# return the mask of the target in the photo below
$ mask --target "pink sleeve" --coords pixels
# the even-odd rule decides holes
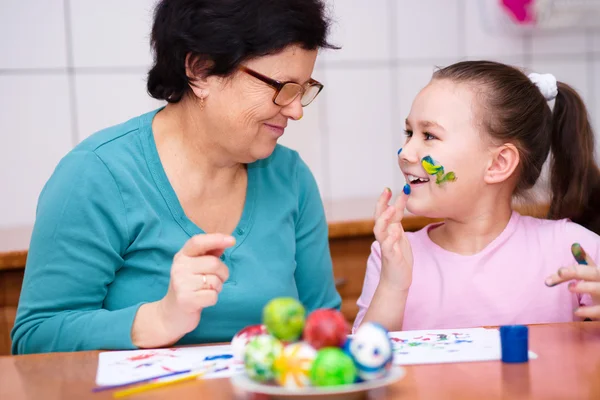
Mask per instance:
[[[567,222],[565,227],[566,231],[566,236],[573,242],[580,243],[583,248],[586,252],[593,260],[596,265],[600,267],[600,236],[591,231],[573,222]],[[593,305],[593,300],[589,294],[584,294],[582,295],[578,295],[580,306],[588,306]]]
[[[364,317],[372,299],[375,291],[379,283],[381,267],[381,252],[379,244],[376,240],[371,247],[371,252],[367,262],[367,267],[362,291],[357,303],[359,310],[352,329],[353,333],[361,323]]]

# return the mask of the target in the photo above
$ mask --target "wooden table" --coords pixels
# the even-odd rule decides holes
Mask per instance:
[[[408,366],[406,378],[382,391],[371,393],[374,399],[477,399],[600,399],[600,322],[584,322],[530,326],[530,349],[536,352],[540,358],[524,364],[505,364],[498,362],[467,363]],[[25,399],[112,399],[111,392],[92,393],[97,365],[98,352],[80,352],[4,357],[0,357],[0,399],[20,400]],[[174,399],[181,400],[255,398],[259,396],[236,396],[228,378],[182,383],[129,397],[133,399]]]

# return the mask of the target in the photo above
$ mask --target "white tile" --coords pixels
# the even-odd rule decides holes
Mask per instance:
[[[533,57],[537,55],[565,55],[582,54],[586,53],[587,38],[584,32],[562,32],[548,32],[534,33],[531,37],[531,49]]]
[[[0,59],[0,68],[55,68],[67,66],[65,49],[66,45],[63,0],[53,0],[37,1],[33,4],[27,1],[19,0],[1,0],[0,5],[0,48],[2,52]]]
[[[0,92],[8,95],[0,96],[0,109],[3,115],[0,119],[0,129],[2,133],[0,145],[0,182],[2,182],[2,194],[0,198],[0,227],[33,224],[38,197],[44,184],[50,176],[59,160],[71,149],[72,143],[67,77],[60,75],[49,75],[45,76],[29,75],[27,76],[0,76]]]
[[[408,0],[401,0],[395,2],[396,12],[396,26],[397,36],[396,40],[397,50],[397,58],[402,59],[417,59],[421,58],[430,59],[457,59],[464,56],[461,52],[460,28],[458,24],[460,17],[459,12],[463,9],[459,8],[459,0],[422,0],[418,1]]]
[[[289,121],[285,133],[279,141],[279,143],[297,151],[309,167],[316,180],[323,198],[329,198],[329,187],[326,187],[326,174],[324,160],[324,134],[322,128],[321,119],[323,116],[326,91],[323,91],[308,107],[304,108],[304,113],[303,118],[299,121]]]
[[[124,122],[129,119],[159,107],[166,103],[151,98],[146,91],[145,73],[141,72],[137,74],[103,74],[76,75],[76,92],[78,119],[78,130],[79,140],[83,140],[88,136],[101,129]]]
[[[339,50],[327,50],[322,53],[326,61],[372,60],[390,60],[390,18],[387,0],[366,1],[362,0],[328,0],[328,6],[329,12],[332,18],[332,22],[329,40],[332,44],[343,47]]]
[[[70,2],[71,8],[72,36],[74,61],[75,67],[105,67],[148,66],[152,61],[149,42],[151,28],[153,8],[156,0],[105,0],[101,1],[93,0],[78,0]]]
[[[391,121],[391,70],[386,69],[326,70],[328,90],[332,95],[327,97],[327,125],[329,142],[328,153],[332,200],[340,200],[356,198],[371,198],[376,200],[385,186],[392,186],[396,161],[396,149],[393,144]],[[362,82],[369,83],[358,86],[351,82]]]
[[[465,29],[466,51],[468,57],[473,58],[490,58],[500,61],[504,60],[508,57],[512,57],[524,54],[524,36],[515,32],[504,24],[505,18],[496,2],[489,0],[464,0],[465,18]]]
[[[552,73],[558,80],[570,85],[579,92],[586,104],[590,104],[592,100],[592,91],[590,87],[591,82],[588,82],[588,74],[587,65],[584,60],[566,60],[562,61],[558,60],[548,60],[538,59],[532,61],[531,67],[531,71],[539,73]]]

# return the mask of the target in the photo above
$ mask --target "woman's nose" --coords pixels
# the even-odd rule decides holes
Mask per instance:
[[[303,115],[303,108],[301,104],[301,96],[297,96],[291,103],[281,108],[281,112],[283,115],[294,120],[300,120]]]

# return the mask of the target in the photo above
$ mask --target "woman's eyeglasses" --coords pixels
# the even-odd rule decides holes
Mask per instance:
[[[314,79],[310,79],[306,84],[302,85],[292,81],[281,82],[270,78],[244,66],[240,66],[239,69],[244,72],[258,79],[274,88],[276,90],[272,101],[277,105],[282,107],[290,104],[299,96],[301,96],[301,105],[304,107],[308,105],[313,101],[323,88],[323,85]]]

